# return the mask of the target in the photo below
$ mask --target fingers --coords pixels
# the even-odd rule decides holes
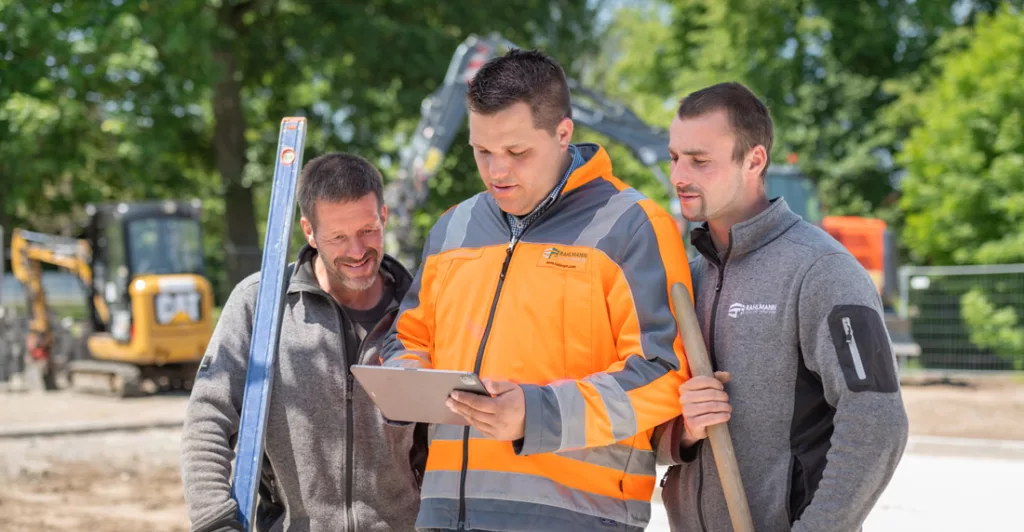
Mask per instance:
[[[706,376],[697,376],[689,379],[680,386],[680,394],[684,393],[687,391],[694,391],[706,389],[724,390],[724,384],[718,379]]]
[[[723,413],[730,414],[732,410],[731,404],[724,402],[703,402],[683,405],[683,415],[688,418],[693,419],[702,415]]]
[[[716,412],[714,413],[704,414],[686,418],[687,426],[696,432],[700,433],[702,438],[707,427],[727,422],[731,417],[731,413],[725,412]]]
[[[731,373],[724,371],[715,371],[714,374],[715,378],[723,384],[728,382],[731,378]]]
[[[701,389],[703,390],[692,391],[688,390],[681,394],[680,400],[681,404],[685,407],[691,404],[713,402],[728,403],[729,397],[727,393],[721,390],[711,389]]]
[[[461,404],[474,410],[490,414],[495,414],[500,410],[500,406],[497,400],[491,397],[487,397],[473,393],[454,391],[450,396],[449,401],[453,401],[456,403]]]
[[[446,401],[446,406],[455,413],[463,417],[473,426],[486,433],[486,429],[492,429],[496,423],[497,417],[495,414],[484,412],[451,398]]]

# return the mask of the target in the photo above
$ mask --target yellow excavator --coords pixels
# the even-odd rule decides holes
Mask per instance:
[[[137,395],[147,388],[154,390],[190,389],[213,329],[213,291],[204,274],[199,202],[152,201],[88,205],[86,211],[88,219],[84,238],[71,238],[16,229],[11,232],[11,271],[25,289],[28,308],[28,322],[24,332],[25,368],[36,386],[51,390],[59,388],[60,380],[74,389],[109,392],[121,396]],[[55,265],[75,275],[81,282],[86,295],[87,318],[85,332],[69,343],[56,341],[57,324],[50,314],[42,279],[43,263]]]

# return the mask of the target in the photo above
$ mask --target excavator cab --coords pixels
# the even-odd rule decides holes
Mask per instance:
[[[200,206],[196,203],[167,201],[156,202],[91,205],[86,208],[89,220],[85,235],[93,250],[91,259],[92,281],[86,289],[90,303],[89,308],[94,332],[108,333],[120,343],[128,343],[132,336],[132,290],[147,283],[143,280],[133,285],[131,281],[145,277],[180,275],[204,276],[204,268],[200,222]],[[198,293],[187,297],[163,295],[156,298],[154,313],[158,323],[169,323],[176,316],[166,316],[180,308],[197,321],[201,311]]]
[[[213,296],[211,284],[204,275],[199,201],[149,201],[88,205],[84,235],[77,239],[16,229],[12,233],[12,271],[26,289],[31,318],[24,342],[44,388],[55,389],[60,374],[75,388],[99,388],[121,395],[135,395],[147,381],[165,389],[189,389],[213,331]],[[50,318],[42,275],[41,264],[51,264],[67,270],[80,280],[86,296],[87,319],[85,333],[68,342],[62,342],[54,319]]]
[[[69,369],[77,380],[113,377],[113,386],[122,394],[128,394],[146,380],[153,380],[161,387],[189,389],[213,329],[213,292],[204,270],[200,203],[177,201],[150,201],[146,202],[91,205],[86,208],[89,220],[85,236],[92,249],[90,264],[92,279],[86,288],[93,331],[87,342],[90,359],[73,362]]]

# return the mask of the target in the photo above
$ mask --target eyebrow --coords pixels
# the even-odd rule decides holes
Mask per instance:
[[[524,147],[522,142],[517,142],[512,144],[502,146],[501,149],[512,149]],[[470,147],[474,147],[478,146],[471,141],[470,140],[469,145]]]
[[[710,152],[704,149],[688,149],[681,152],[677,154],[687,156],[695,156],[708,155]],[[667,150],[670,152],[670,155],[678,153],[671,147]]]

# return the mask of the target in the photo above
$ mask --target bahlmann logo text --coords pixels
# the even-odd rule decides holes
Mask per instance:
[[[744,314],[775,314],[777,310],[777,304],[753,304],[733,303],[729,308],[728,314],[732,318],[736,318]]]
[[[585,262],[586,260],[587,254],[582,252],[566,252],[554,247],[545,249],[542,255],[545,259],[552,260],[558,259],[557,260],[581,262]]]

